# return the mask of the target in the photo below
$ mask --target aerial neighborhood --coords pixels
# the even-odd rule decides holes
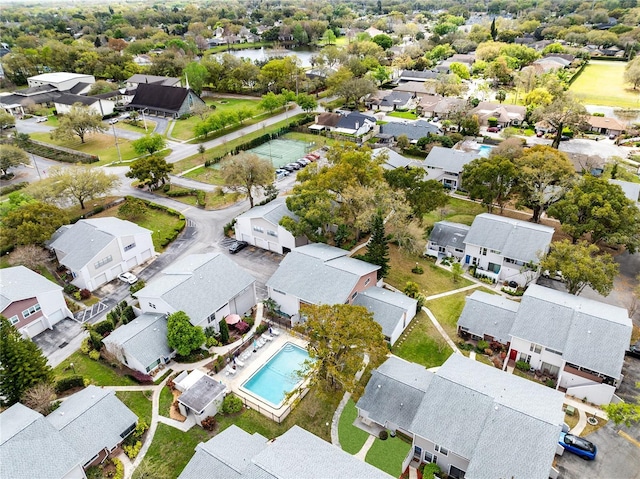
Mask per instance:
[[[526,2],[512,0],[368,1],[241,0],[167,4],[160,2],[67,3],[14,0],[0,12],[0,479],[335,479],[587,479],[640,477],[640,60],[640,7],[635,0]]]

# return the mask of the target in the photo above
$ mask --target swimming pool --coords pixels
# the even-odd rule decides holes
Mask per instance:
[[[480,145],[478,149],[480,156],[485,157],[485,158],[488,157],[491,151],[494,147],[493,146],[485,145]]]
[[[279,408],[282,404],[287,393],[291,391],[301,382],[301,378],[295,372],[300,370],[305,360],[310,359],[306,350],[292,343],[287,343],[246,381],[240,386],[249,392],[253,395],[258,397],[273,407]]]

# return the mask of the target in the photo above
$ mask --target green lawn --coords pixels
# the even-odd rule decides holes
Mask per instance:
[[[220,191],[205,192],[205,210],[212,210],[219,209],[234,204],[243,195],[239,192],[223,193],[221,189]],[[221,184],[222,181],[218,174],[216,169],[203,166],[184,176],[206,183],[210,183],[204,179],[210,179],[211,184]],[[191,206],[198,207],[197,197],[194,195],[185,195],[187,196],[170,197],[174,200]],[[161,189],[153,192],[159,196],[169,197]],[[194,174],[199,171],[201,174]]]
[[[165,417],[170,417],[170,409],[173,402],[173,395],[170,389],[166,386],[164,386],[161,391],[159,399],[159,406],[158,413]]]
[[[369,450],[364,461],[386,472],[394,477],[399,477],[403,471],[401,470],[403,461],[407,456],[412,445],[399,437],[390,437],[384,441],[376,438],[372,446]]]
[[[124,138],[118,137],[118,144],[120,151],[120,158],[115,143],[115,139],[111,130],[104,133],[93,133],[86,135],[84,144],[80,140],[77,136],[70,140],[52,140],[49,133],[33,133],[29,136],[34,140],[71,149],[82,152],[99,156],[100,161],[90,165],[95,166],[101,166],[121,160],[125,161],[135,158],[139,155],[134,151],[130,140]]]
[[[469,290],[430,301],[426,302],[425,306],[431,311],[438,321],[448,334],[455,342],[457,338],[457,322],[460,315],[465,304],[465,298],[479,288]],[[485,288],[480,288],[481,291],[492,293],[493,292]]]
[[[356,454],[363,446],[369,435],[368,433],[352,425],[357,416],[357,411],[355,403],[352,399],[349,399],[340,417],[338,428],[340,444],[343,450],[351,454]]]
[[[457,284],[453,280],[453,276],[450,272],[435,265],[432,260],[426,259],[419,256],[409,254],[400,250],[396,246],[390,245],[390,272],[386,279],[389,284],[401,290],[405,288],[407,282],[410,281],[417,283],[422,294],[428,296],[464,287],[472,284],[468,279],[461,278]],[[424,274],[416,274],[411,272],[417,262],[424,270]]]
[[[212,97],[205,100],[208,105],[212,105],[217,108],[211,110],[213,114],[225,111],[237,111],[238,109],[245,108],[252,110],[254,115],[258,115],[263,112],[257,107],[262,99],[250,99],[220,98]],[[174,139],[187,140],[191,139],[195,136],[193,131],[195,126],[203,120],[199,116],[195,115],[187,119],[179,120],[175,120],[171,135]],[[250,124],[248,120],[244,120],[244,124]]]
[[[453,352],[451,348],[437,330],[431,321],[424,312],[420,311],[412,321],[399,340],[397,341],[392,350],[394,354],[408,361],[420,364],[428,368],[434,367],[442,365]]]
[[[138,479],[151,477],[158,478],[175,478],[180,474],[195,452],[195,447],[201,442],[205,442],[211,437],[206,431],[197,426],[192,427],[189,431],[183,432],[170,426],[159,423],[152,442],[146,455],[139,467],[133,474],[133,479]]]
[[[151,423],[152,413],[152,391],[117,391],[116,396],[137,415],[139,419],[144,421],[147,425]]]
[[[436,222],[444,220],[469,225],[471,225],[475,217],[479,214],[486,212],[486,208],[479,204],[474,202],[458,198],[450,197],[448,203],[445,207],[437,209],[429,213],[424,216],[424,222],[425,226],[431,226]]]
[[[414,120],[418,118],[417,114],[413,111],[391,111],[393,112],[388,112],[386,115],[388,116],[401,118],[405,119]]]
[[[153,132],[156,126],[156,122],[152,120],[145,118],[145,121],[143,122],[142,118],[137,120],[137,125],[132,124],[126,121],[120,121],[115,125],[117,129],[127,130],[142,134],[142,135]],[[147,130],[146,131],[144,125],[146,121]]]
[[[631,108],[638,108],[640,104],[640,91],[634,90],[632,85],[624,83],[624,74],[627,62],[618,62],[591,60],[570,87],[569,90],[577,96],[583,104],[605,105],[614,107]]]
[[[127,377],[121,375],[114,369],[102,361],[96,361],[83,354],[79,351],[77,351],[53,369],[56,380],[75,375],[80,375],[89,380],[94,384],[98,386],[121,386],[138,385],[135,381]],[[73,369],[69,366],[73,362]]]

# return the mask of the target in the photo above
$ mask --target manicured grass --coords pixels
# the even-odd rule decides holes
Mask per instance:
[[[224,156],[238,146],[242,144],[250,141],[265,134],[274,132],[282,128],[303,117],[305,114],[300,114],[273,124],[269,126],[235,139],[228,141],[223,144],[207,150],[204,156],[198,153],[192,156],[174,163],[174,174],[178,174],[197,166],[203,165],[205,160]]]
[[[152,391],[117,391],[116,396],[130,409],[137,415],[139,419],[144,421],[147,425],[151,423],[152,413]]]
[[[77,136],[70,140],[52,140],[49,133],[33,133],[29,136],[35,140],[71,149],[90,154],[99,156],[100,161],[90,165],[95,166],[102,166],[119,160],[118,152],[115,144],[115,139],[111,130],[104,133],[90,133],[85,136],[85,143],[81,143],[80,139]],[[139,155],[134,151],[130,140],[124,138],[118,137],[118,142],[121,158],[124,161],[135,158]]]
[[[631,108],[638,108],[640,97],[640,91],[634,90],[633,86],[624,82],[624,73],[627,62],[617,62],[591,60],[570,87],[570,91],[576,95],[583,104],[605,105],[614,107]]]
[[[170,409],[173,402],[173,395],[170,389],[166,386],[164,386],[161,391],[159,399],[159,406],[158,413],[165,417],[170,417]]]
[[[217,191],[205,192],[205,210],[211,210],[220,209],[235,203],[243,195],[239,192],[223,193],[221,189]],[[174,200],[191,206],[198,207],[197,197],[194,195],[185,195],[187,196],[170,197]],[[184,175],[187,177],[206,183],[202,177],[208,174],[208,170],[212,171],[214,176],[217,170],[203,166],[197,170],[191,172],[202,171],[201,175]],[[160,196],[169,197],[162,190],[158,190],[154,193]]]
[[[411,255],[399,249],[396,246],[390,245],[390,272],[386,279],[388,283],[403,291],[407,282],[410,281],[417,283],[422,294],[428,296],[464,287],[472,284],[468,279],[461,278],[457,284],[453,280],[453,276],[450,272],[435,265],[432,261],[415,255]],[[410,272],[415,266],[417,262],[425,271],[421,275]]]
[[[196,169],[189,172],[183,175],[184,177],[202,182],[213,185],[223,185],[224,182],[219,172],[219,168],[202,166]]]
[[[225,111],[237,111],[238,109],[247,108],[253,111],[253,115],[258,115],[263,112],[257,107],[261,100],[257,99],[216,98],[215,98],[208,98],[204,101],[209,105],[213,105],[217,108],[211,110],[211,114],[216,114]],[[194,127],[203,120],[199,116],[195,115],[187,119],[176,120],[171,134],[171,137],[182,140],[188,140],[194,137]],[[248,119],[243,122],[246,126]]]
[[[490,366],[495,367],[491,361],[486,355],[482,354],[476,354],[476,361],[483,363]]]
[[[53,369],[56,380],[75,375],[80,375],[89,380],[94,384],[98,386],[121,386],[138,385],[135,381],[118,373],[117,371],[102,361],[96,361],[83,354],[79,351],[77,351]],[[73,362],[73,369],[69,366]]]
[[[384,441],[376,439],[366,455],[365,461],[370,464],[386,472],[394,477],[399,477],[402,472],[402,462],[407,456],[412,445],[396,435],[396,437],[390,437]]]
[[[339,422],[338,429],[340,444],[343,450],[351,454],[356,454],[363,446],[369,435],[368,433],[352,425],[357,416],[357,410],[353,400],[349,399],[340,417]]]
[[[596,418],[598,422],[595,426],[591,426],[588,422],[584,429],[580,434],[581,437],[586,437],[590,434],[594,432],[604,426],[608,421],[598,417],[599,418]]]
[[[420,311],[412,321],[403,334],[393,347],[392,353],[408,361],[420,364],[428,368],[434,367],[442,365],[453,352],[451,348],[437,330],[431,321],[423,311]]]
[[[152,442],[146,455],[138,469],[133,474],[133,479],[140,479],[144,477],[167,478],[177,478],[195,453],[195,447],[201,442],[205,442],[211,437],[206,431],[197,426],[192,427],[189,431],[183,432],[170,426],[159,423]],[[143,470],[147,474],[140,474]]]
[[[386,115],[388,116],[401,118],[405,119],[414,120],[418,118],[417,114],[413,111],[391,111],[393,112],[388,112]]]
[[[565,413],[564,422],[568,425],[570,430],[577,425],[577,424],[579,420],[579,412],[576,410],[572,416],[569,416],[569,415]]]
[[[426,302],[425,306],[431,311],[441,325],[452,339],[456,342],[457,336],[457,322],[465,304],[465,298],[476,290],[472,289],[463,292]]]
[[[471,225],[475,217],[479,214],[486,212],[486,208],[477,203],[470,201],[453,197],[450,197],[447,205],[443,208],[432,211],[424,216],[424,226],[431,226],[436,222],[444,220],[454,222]]]
[[[126,121],[120,121],[115,125],[117,129],[127,130],[142,134],[142,135],[153,132],[156,126],[156,122],[145,118],[147,129],[145,130],[143,119],[141,118],[137,120],[137,124],[135,125]]]

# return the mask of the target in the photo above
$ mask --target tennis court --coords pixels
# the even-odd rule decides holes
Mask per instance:
[[[266,159],[270,159],[274,167],[278,168],[282,166],[297,160],[303,157],[314,148],[314,143],[310,143],[294,140],[274,139],[248,151]]]

